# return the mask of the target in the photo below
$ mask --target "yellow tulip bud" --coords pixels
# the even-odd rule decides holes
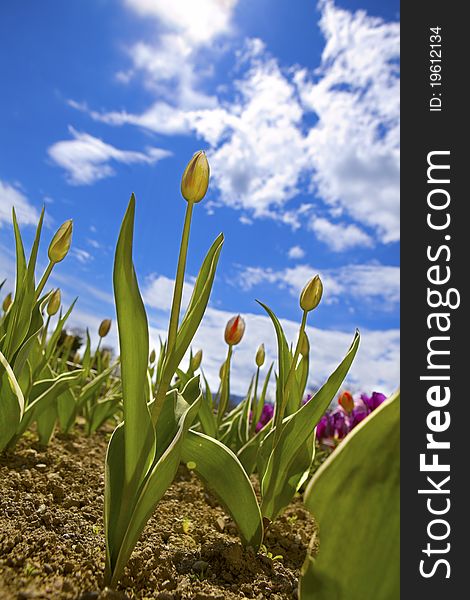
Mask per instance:
[[[197,203],[203,199],[207,191],[209,182],[210,170],[208,161],[204,152],[202,151],[197,151],[193,156],[186,168],[183,174],[181,182],[181,191],[182,195],[188,202]]]
[[[245,328],[245,323],[241,316],[240,315],[231,318],[228,322],[225,329],[225,341],[227,344],[232,346],[238,344],[241,340],[244,334]]]
[[[46,308],[47,312],[48,315],[51,316],[55,315],[58,311],[60,307],[61,303],[61,293],[59,288],[58,287],[52,295],[51,295]]]
[[[261,344],[258,349],[256,354],[255,361],[257,366],[260,367],[264,364],[265,360],[265,349],[264,344]]]
[[[224,379],[225,371],[225,369],[226,361],[224,361],[221,366],[219,370],[219,377],[222,381]]]
[[[303,330],[300,342],[300,353],[303,357],[308,356],[310,348],[310,346],[307,334]]]
[[[111,327],[111,319],[104,319],[101,323],[99,327],[98,333],[101,338],[105,337],[108,334]]]
[[[152,349],[152,350],[149,357],[150,364],[153,364],[155,362],[156,358],[156,353],[154,349]]]
[[[69,251],[71,243],[73,226],[72,220],[66,220],[59,228],[53,238],[49,246],[48,253],[49,260],[54,263],[57,263],[63,260]]]
[[[192,372],[196,371],[199,367],[202,361],[202,355],[203,357],[202,349],[200,349],[192,358],[191,365],[190,365]]]
[[[300,307],[305,311],[310,311],[316,308],[320,302],[322,297],[323,289],[323,285],[319,275],[315,275],[305,286],[301,293],[300,298]]]
[[[4,312],[7,312],[12,303],[12,294],[11,292],[4,298],[2,306]]]

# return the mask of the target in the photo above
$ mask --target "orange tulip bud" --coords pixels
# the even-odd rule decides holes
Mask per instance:
[[[339,403],[345,411],[349,414],[351,413],[354,408],[354,402],[352,394],[348,391],[343,391],[338,400]]]
[[[228,322],[225,329],[225,341],[228,345],[232,346],[238,344],[241,340],[244,334],[245,328],[245,323],[241,316],[240,315],[231,318]]]

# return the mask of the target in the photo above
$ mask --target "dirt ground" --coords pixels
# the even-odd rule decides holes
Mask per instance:
[[[265,540],[266,548],[257,555],[241,546],[236,527],[215,499],[185,467],[181,467],[175,481],[157,507],[139,541],[117,591],[103,589],[105,547],[102,520],[104,483],[104,456],[110,432],[100,432],[90,437],[78,434],[55,437],[46,449],[35,444],[32,434],[27,434],[12,452],[0,456],[0,600],[54,599],[93,600],[153,599],[166,600],[228,600],[246,598],[281,600],[297,598],[298,577],[310,539],[315,531],[315,523],[298,498],[289,506],[284,515],[271,525]]]

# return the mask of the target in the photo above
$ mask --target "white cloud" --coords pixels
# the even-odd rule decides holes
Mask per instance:
[[[147,278],[142,294],[147,305],[153,308],[161,310],[170,310],[172,302],[174,286],[174,280],[161,275],[152,275]],[[182,309],[186,308],[189,302],[190,297],[194,287],[191,282],[185,281],[182,300]]]
[[[361,345],[347,381],[353,391],[369,391],[376,390],[389,394],[399,386],[399,330],[371,331],[363,330]],[[255,352],[260,343],[265,343],[266,354],[265,373],[270,362],[277,360],[277,347],[274,329],[268,316],[254,314],[242,314],[246,324],[245,335],[241,343],[235,347],[232,363],[231,390],[238,395],[244,395],[255,370]],[[223,334],[226,322],[234,315],[225,311],[212,308],[208,308],[193,343],[193,349],[203,348],[203,358],[202,367],[209,381],[212,390],[216,392],[219,381],[219,369],[226,356],[227,349]],[[307,331],[311,342],[311,375],[309,379],[309,389],[316,388],[324,382],[344,356],[350,345],[354,332],[345,332],[308,327]],[[281,319],[288,341],[296,341],[299,324],[289,320]],[[158,349],[158,334],[165,338],[166,332],[155,329],[151,334],[153,345]]]
[[[274,218],[293,227],[313,227],[319,237],[337,252],[357,245],[368,246],[373,242],[360,226],[366,225],[378,241],[386,243],[399,239],[399,81],[397,64],[399,56],[399,24],[368,16],[364,11],[351,12],[337,7],[331,0],[321,0],[320,28],[326,40],[320,67],[314,70],[294,66],[284,70],[259,39],[246,40],[239,54],[240,77],[232,81],[227,100],[204,90],[213,72],[211,61],[203,51],[211,45],[211,58],[214,63],[215,40],[232,32],[231,22],[236,0],[201,0],[197,3],[162,0],[127,0],[127,5],[141,17],[155,19],[156,28],[153,40],[140,40],[129,49],[134,71],[144,73],[143,84],[153,87],[155,102],[139,115],[124,110],[99,113],[71,101],[72,105],[89,113],[92,118],[113,125],[131,124],[164,134],[197,134],[208,143],[213,181],[220,193],[218,202],[243,211],[246,216]],[[327,207],[329,214],[343,219],[343,225],[331,223],[322,216],[312,221],[305,213],[324,214]],[[310,194],[302,209],[293,207],[290,202],[301,192]],[[124,79],[131,77],[126,70]]]
[[[73,185],[89,185],[101,179],[114,175],[114,170],[111,165],[112,161],[128,164],[153,164],[162,159],[171,155],[169,151],[153,147],[147,148],[145,153],[136,151],[122,150],[106,143],[102,140],[85,133],[79,132],[70,127],[68,127],[73,139],[56,142],[48,150],[49,157],[58,165],[65,169],[68,182]]]
[[[86,264],[93,260],[93,256],[88,252],[86,250],[75,247],[73,247],[72,246],[71,253],[80,263],[85,264]]]
[[[36,226],[39,219],[39,214],[35,207],[29,202],[27,198],[18,186],[14,186],[0,180],[0,229],[3,223],[12,224],[12,208],[15,208],[16,215],[19,223],[25,225],[32,225]]]
[[[355,264],[333,269],[317,269],[308,265],[298,265],[294,267],[278,271],[256,267],[248,267],[239,273],[237,284],[248,290],[263,283],[275,284],[282,289],[288,289],[293,296],[298,297],[302,289],[312,276],[319,272],[324,285],[324,292],[323,296],[325,303],[337,302],[340,298],[360,300],[362,302],[375,300],[378,304],[377,308],[389,310],[398,304],[400,297],[400,274],[399,267],[389,266],[378,264]]]
[[[397,63],[399,55],[399,23],[386,23],[381,19],[369,17],[363,10],[352,13],[335,6],[331,0],[323,0],[320,26],[326,40],[321,67],[314,77],[304,69],[295,73],[295,78],[305,110],[311,110],[318,116],[318,122],[307,134],[307,148],[314,171],[312,180],[322,198],[329,204],[342,207],[351,217],[374,228],[385,243],[399,239],[399,84]]]
[[[197,2],[193,0],[139,0],[124,0],[127,5],[141,16],[147,18],[155,18],[159,23],[163,23],[170,30],[179,32],[190,38],[195,43],[207,43],[217,36],[230,31],[230,20],[237,0],[204,0]]]
[[[291,259],[301,259],[305,256],[305,252],[300,246],[296,245],[296,246],[291,247],[288,252],[288,257]]]
[[[331,222],[324,218],[319,218],[313,217],[310,222],[309,227],[316,235],[318,239],[328,245],[333,251],[340,252],[358,246],[370,247],[374,244],[372,238],[354,224],[345,225],[340,223],[336,224]]]

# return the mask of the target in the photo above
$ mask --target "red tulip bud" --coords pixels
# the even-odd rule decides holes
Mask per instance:
[[[344,391],[340,396],[338,401],[342,408],[349,414],[351,413],[354,408],[354,402],[352,394],[348,391]]]
[[[244,334],[245,328],[245,323],[241,316],[240,315],[231,318],[228,322],[225,329],[225,340],[228,345],[234,345],[238,344],[241,340]]]

